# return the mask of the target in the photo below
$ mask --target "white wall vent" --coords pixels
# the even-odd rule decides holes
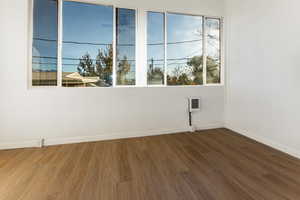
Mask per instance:
[[[201,108],[201,102],[199,97],[192,97],[190,98],[189,99],[189,111],[191,112],[195,111],[199,111]]]

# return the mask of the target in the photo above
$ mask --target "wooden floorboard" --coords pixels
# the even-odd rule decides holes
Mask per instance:
[[[227,129],[215,129],[193,133],[185,133],[117,140],[53,146],[42,148],[34,148],[0,151],[0,200],[300,200],[300,160],[233,132]]]

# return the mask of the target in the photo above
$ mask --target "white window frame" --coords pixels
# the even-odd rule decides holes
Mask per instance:
[[[137,8],[131,8],[120,6],[115,6],[111,5],[113,8],[113,31],[114,29],[113,34],[113,86],[111,87],[107,87],[108,88],[112,88],[112,87],[116,88],[132,87],[136,87],[137,85],[138,77],[137,68],[139,61],[140,58],[138,58],[139,54],[138,53],[138,28],[139,30],[138,25],[139,20],[138,19],[139,13]],[[118,85],[116,84],[117,80],[117,76],[116,72],[117,68],[117,53],[116,55],[117,50],[117,46],[116,41],[117,43],[116,32],[116,19],[117,21],[116,14],[116,9],[119,9],[117,8],[124,9],[130,9],[135,11],[135,85]],[[95,87],[98,88],[104,88],[102,87]],[[104,4],[99,4],[102,5]]]
[[[146,86],[149,87],[166,87],[167,85],[167,75],[166,71],[167,67],[167,45],[167,34],[166,27],[167,23],[166,12],[147,10],[145,12],[145,16],[144,20],[146,25],[145,30],[146,35],[144,43],[145,43],[145,49],[146,54],[144,59],[145,61],[145,65],[146,71],[145,75],[146,79]],[[148,84],[148,56],[147,52],[148,46],[148,13],[150,12],[155,13],[159,13],[163,14],[164,18],[164,39],[164,84],[160,84],[154,85]]]
[[[153,12],[160,13],[164,14],[164,64],[164,84],[158,85],[149,85],[148,83],[147,87],[193,87],[214,86],[223,86],[224,84],[224,47],[223,34],[224,34],[223,30],[224,18],[222,17],[211,16],[186,13],[177,12],[165,11],[160,11],[148,10],[145,12]],[[191,16],[195,16],[202,17],[203,21],[202,22],[203,33],[202,36],[203,62],[203,84],[199,85],[173,85],[171,86],[167,84],[167,30],[167,14],[175,14]],[[220,83],[207,83],[207,62],[206,64],[207,58],[206,46],[207,44],[207,33],[206,20],[207,18],[220,20],[220,74]],[[147,39],[146,41],[146,47],[147,45]],[[146,54],[146,58],[147,60],[147,56]],[[147,67],[148,69],[148,65],[147,63]]]
[[[62,86],[62,55],[63,23],[62,15],[63,11],[63,1],[76,2],[99,5],[106,6],[111,6],[113,9],[113,76],[112,74],[113,84],[111,87],[83,87],[86,88],[100,88],[104,89],[113,88],[123,88],[146,87],[144,88],[155,87],[169,88],[172,87],[194,87],[217,86],[224,86],[224,78],[225,71],[224,67],[225,55],[224,48],[225,50],[224,31],[224,17],[204,15],[169,11],[165,10],[149,10],[138,8],[128,7],[121,5],[113,5],[108,3],[103,0],[58,0],[58,31],[57,54],[57,86],[32,86],[32,55],[33,33],[33,22],[34,0],[29,0],[29,13],[28,20],[29,18],[28,45],[28,88],[71,88]],[[193,16],[199,16],[203,17],[203,59],[205,59],[203,62],[203,85],[181,85],[171,86],[167,85],[167,13],[175,14],[179,14]],[[116,8],[121,8],[135,10],[135,77],[135,85],[117,85],[116,82],[116,43]],[[165,53],[164,62],[164,85],[149,85],[147,79],[148,64],[147,61],[147,16],[148,12],[156,12],[164,14],[164,49]],[[206,31],[205,22],[206,18],[219,19],[220,21],[220,83],[212,84],[206,84],[206,78],[206,55],[205,47],[206,45]],[[72,89],[78,88],[77,86]]]
[[[219,51],[220,67],[220,83],[208,83],[205,81],[205,85],[208,86],[224,86],[225,76],[224,77],[225,72],[225,68],[224,70],[225,64],[225,50],[224,31],[224,17],[208,16],[204,16],[204,28],[205,36],[207,35],[206,26],[206,20],[209,19],[215,19],[219,20],[220,26],[220,33],[219,37],[220,43]],[[206,36],[204,40],[203,40],[205,43],[205,51],[206,51],[206,41],[207,37]],[[205,52],[205,59],[206,59],[207,57],[207,53]],[[205,71],[206,69],[206,63],[207,65],[206,60],[205,60]],[[207,76],[206,74],[205,76],[205,80],[206,80]]]

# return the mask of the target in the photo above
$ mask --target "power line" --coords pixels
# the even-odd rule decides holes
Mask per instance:
[[[198,42],[202,41],[202,39],[198,39],[196,40],[188,40],[173,42],[168,42],[167,44],[171,45],[176,44],[189,43]],[[164,43],[148,43],[147,45],[151,46],[160,45],[164,45]]]
[[[63,43],[68,44],[84,45],[88,45],[103,46],[108,46],[113,44],[110,43],[97,43],[85,42],[81,42],[67,41],[63,41]]]
[[[43,62],[33,62],[32,64],[46,65],[57,65],[57,63]]]
[[[33,64],[46,65],[57,65],[57,63],[45,62],[33,62]],[[76,66],[78,66],[78,64],[72,64],[68,63],[64,64],[64,62],[62,65]]]
[[[67,41],[61,41],[64,43],[69,44],[86,45],[104,46],[112,45],[112,43],[101,43],[85,42]],[[187,40],[172,42],[167,42],[168,45],[180,44],[187,43],[201,42],[204,39],[200,38],[202,39],[191,40]],[[56,39],[38,38],[33,38],[33,40],[36,40],[48,42],[57,42],[57,40]],[[166,43],[162,42],[160,43],[152,43],[146,44],[149,46],[163,45]],[[214,36],[209,34],[206,36],[210,39],[218,40],[217,36]],[[117,44],[117,46],[135,46],[135,44]]]
[[[63,57],[62,60],[72,60],[74,61],[83,60],[83,58],[77,58]],[[55,59],[56,61],[57,57],[41,56],[33,56],[33,58],[38,58],[51,59]],[[182,58],[178,58],[166,59],[169,60],[187,60],[193,58],[191,57],[184,57]],[[119,61],[135,61],[135,60],[119,59],[116,60]],[[152,61],[164,61],[164,59],[155,59]],[[91,59],[89,60],[96,61],[97,61],[97,59]],[[152,60],[153,59],[148,59],[148,61]]]
[[[67,41],[61,41],[64,43],[69,44],[86,45],[104,46],[112,45],[112,43],[99,43],[85,42]],[[169,42],[166,44],[171,45],[177,44],[190,43],[198,42],[202,41],[202,39],[198,39],[196,40],[188,40],[173,42]],[[41,38],[32,38],[35,40],[50,42],[57,42],[57,40]],[[162,43],[150,43],[146,45],[153,46],[160,45],[164,45],[163,41]],[[117,46],[135,46],[135,44],[117,44]]]
[[[84,45],[102,46],[108,46],[113,44],[111,43],[98,43],[88,42],[84,42],[68,41],[62,41],[62,43],[69,44]],[[50,39],[40,38],[34,38],[32,39],[41,41],[50,42],[57,42],[57,40]],[[117,44],[117,46],[135,46],[135,44]]]
[[[177,65],[182,64],[188,64],[185,62],[180,62],[182,63],[178,62],[172,62],[174,63],[169,63],[166,65],[170,65],[179,64]],[[159,65],[160,66],[164,66],[164,63],[157,63],[155,64],[154,65],[154,66]]]
[[[33,38],[33,40],[38,40],[48,42],[56,42],[58,41],[53,39],[39,38]]]

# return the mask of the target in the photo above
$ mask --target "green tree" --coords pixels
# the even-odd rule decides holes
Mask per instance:
[[[78,65],[77,69],[80,75],[85,76],[83,77],[90,76],[94,76],[96,75],[95,70],[94,63],[93,65],[93,60],[92,60],[90,55],[88,54],[90,53],[86,53],[80,60],[79,64]]]
[[[210,83],[219,83],[220,81],[220,67],[218,61],[210,57],[207,57],[207,82]]]
[[[178,66],[174,68],[172,72],[172,75],[167,75],[167,79],[168,85],[189,85],[193,84],[192,80],[189,78],[188,74],[184,71]]]
[[[108,45],[105,50],[100,49],[98,50],[98,54],[96,58],[96,74],[99,76],[100,80],[103,80],[105,84],[111,86],[112,84],[112,79],[113,61],[113,50],[112,45]]]
[[[128,60],[126,56],[124,56],[122,60],[119,63],[117,67],[117,83],[120,85],[124,85],[129,83],[127,79],[126,80],[126,76],[130,70],[131,69],[131,65]]]
[[[193,85],[193,81],[190,79],[186,73],[182,73],[178,78],[178,81],[179,85]]]
[[[147,80],[148,78],[148,83],[155,82],[153,83],[160,82],[162,84],[164,84],[164,73],[161,68],[157,67],[154,67],[154,60],[152,57],[151,62],[149,66]]]
[[[187,65],[191,67],[192,75],[194,76],[193,83],[195,85],[199,85],[203,84],[203,56],[195,56],[187,62]]]
[[[187,62],[188,65],[192,67],[192,73],[194,77],[194,84],[203,84],[203,56],[194,56],[191,60]],[[208,56],[206,59],[207,73],[207,82],[210,83],[214,83],[219,82],[220,77],[219,74],[219,66],[218,62],[214,59],[212,57]]]
[[[178,77],[174,76],[167,75],[167,84],[170,85],[177,85],[177,81],[178,83],[177,79],[177,78]]]

